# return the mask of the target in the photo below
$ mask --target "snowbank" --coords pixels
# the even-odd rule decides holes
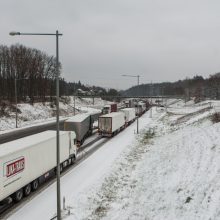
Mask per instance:
[[[45,123],[45,120],[49,122],[55,120],[56,112],[56,106],[51,106],[51,104],[49,103],[36,103],[32,105],[24,103],[22,104],[18,104],[18,117],[18,128],[25,127],[35,124],[38,124]],[[106,104],[106,102],[99,98],[95,98],[94,101],[94,106],[93,104],[93,100],[90,98],[82,99],[76,98],[75,101],[75,109],[76,114],[79,113],[88,112],[95,113],[100,112],[100,108]],[[9,116],[8,117],[4,116],[0,118],[1,119],[0,124],[0,133],[4,133],[4,131],[14,129],[15,127],[15,112],[8,112]],[[62,102],[60,102],[60,114],[61,118],[64,117],[73,116],[74,114],[74,98],[70,96],[70,100],[69,104],[66,104]]]

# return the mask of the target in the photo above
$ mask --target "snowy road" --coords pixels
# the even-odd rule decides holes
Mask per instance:
[[[116,136],[108,142],[94,154],[89,157],[61,179],[61,190],[62,196],[65,196],[67,205],[78,202],[77,195],[92,185],[96,185],[101,183],[105,175],[111,168],[113,164],[116,159],[120,154],[135,138],[134,130],[136,129],[136,122],[135,122],[125,130]],[[51,219],[55,215],[56,211],[56,185],[54,184],[37,196],[31,201],[7,219],[22,220],[38,219],[45,220]],[[142,119],[139,119],[140,128],[143,127],[146,122],[146,118],[142,124]]]

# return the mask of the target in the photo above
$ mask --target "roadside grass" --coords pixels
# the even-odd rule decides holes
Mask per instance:
[[[149,130],[144,130],[141,134],[137,136],[137,141],[141,144],[139,145],[143,145],[150,144],[150,140],[152,140],[155,136],[156,134],[155,129],[151,128],[147,129]]]

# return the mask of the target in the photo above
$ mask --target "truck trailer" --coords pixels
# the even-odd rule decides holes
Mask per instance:
[[[16,202],[20,201],[23,196],[27,196],[33,191],[37,189],[39,184],[43,182],[52,175],[54,175],[56,171],[57,162],[56,161],[56,131],[46,131],[40,133],[29,136],[5,143],[0,145],[0,200],[1,202],[5,199],[9,197],[13,199]],[[74,132],[60,131],[59,140],[60,138],[60,170],[62,171],[63,167],[73,163],[76,157],[77,149],[74,144],[74,140],[76,136]]]
[[[117,112],[117,103],[111,103],[113,104],[106,105],[103,107],[102,112],[104,114],[108,114],[112,112]]]
[[[93,128],[93,122],[94,122],[91,115],[86,113],[84,114],[79,114],[74,116],[70,118],[64,122],[64,130],[67,131],[74,131],[76,134],[76,144],[78,147],[84,143],[85,138],[92,134]]]
[[[125,114],[122,112],[114,112],[104,115],[100,116],[98,122],[98,131],[100,135],[110,137],[114,136],[117,133],[125,127]]]
[[[135,108],[126,108],[119,110],[122,111],[125,115],[125,119],[126,125],[128,125],[132,123],[134,121],[135,121],[136,116],[135,112]]]
[[[140,116],[145,113],[146,109],[146,103],[142,102],[138,102],[135,106],[136,116]]]

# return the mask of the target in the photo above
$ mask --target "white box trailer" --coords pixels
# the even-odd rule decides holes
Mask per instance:
[[[56,163],[56,131],[46,131],[33,135],[29,136],[9,142],[0,145],[0,202],[6,198],[11,195],[14,197],[15,201],[19,201],[23,195],[19,198],[20,195],[17,195],[17,191],[25,194],[25,192],[30,193],[29,191],[25,191],[27,187],[25,186],[29,186],[28,190],[30,190],[34,188],[33,181],[38,185],[40,178],[47,178],[52,169],[55,171]],[[60,162],[64,165],[68,162],[73,162],[76,155],[76,147],[74,144],[75,134],[74,132],[60,131]]]
[[[125,114],[122,112],[113,112],[108,114],[100,116],[98,122],[98,126],[99,134],[103,136],[112,136],[114,135],[122,129],[124,128],[125,124]]]
[[[142,108],[145,112],[146,108],[146,103],[142,102],[138,102],[138,105],[142,106]]]
[[[120,110],[120,111],[124,112],[125,116],[125,120],[127,125],[131,123],[135,120],[136,116],[135,112],[135,108],[125,108]]]
[[[136,116],[141,116],[144,112],[145,114],[146,108],[146,104],[142,102],[138,102],[135,106]]]

